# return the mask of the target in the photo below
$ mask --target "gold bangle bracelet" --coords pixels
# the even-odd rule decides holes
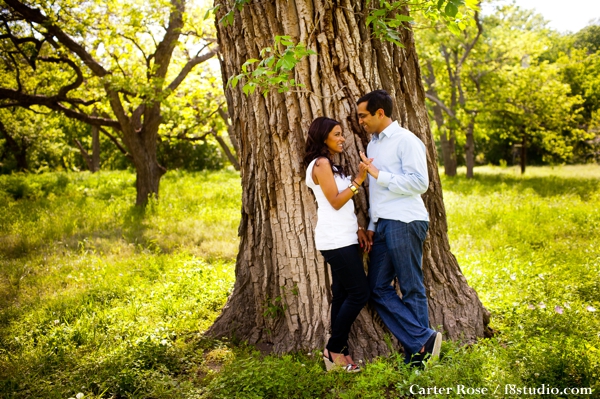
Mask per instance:
[[[359,191],[358,190],[354,185],[355,184],[350,183],[352,184],[349,184],[348,188],[350,188],[353,193],[354,194],[355,194]]]

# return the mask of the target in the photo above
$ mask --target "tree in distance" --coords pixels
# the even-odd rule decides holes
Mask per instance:
[[[160,1],[100,2],[91,0],[79,2],[64,1],[39,3],[35,6],[20,0],[2,0],[0,41],[8,52],[4,59],[3,76],[7,76],[0,87],[0,107],[46,107],[102,129],[103,133],[126,151],[136,170],[137,205],[144,205],[150,196],[158,196],[160,179],[166,170],[157,160],[157,147],[160,126],[164,121],[162,111],[163,103],[176,93],[186,78],[195,67],[213,57],[217,50],[204,25],[202,17],[205,13],[191,2],[191,9],[186,9],[187,2],[182,0]]]

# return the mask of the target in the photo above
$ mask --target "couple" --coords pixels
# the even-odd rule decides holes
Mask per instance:
[[[420,365],[427,356],[439,356],[442,334],[429,328],[427,299],[423,282],[422,261],[423,244],[428,230],[428,214],[420,195],[429,188],[425,146],[415,135],[391,119],[393,103],[392,98],[384,90],[376,90],[357,100],[359,122],[372,137],[367,149],[368,158],[362,151],[358,174],[352,179],[345,166],[333,164],[332,156],[343,152],[344,136],[339,122],[325,117],[316,118],[310,126],[306,143],[306,183],[313,191],[318,204],[318,220],[315,232],[316,248],[320,251],[331,268],[332,279],[331,336],[324,351],[324,359],[327,369],[340,366],[349,372],[361,371],[349,355],[348,336],[352,324],[369,299],[385,324],[404,347],[406,364]],[[366,231],[357,224],[352,198],[366,179],[369,174],[370,222]],[[363,250],[370,253],[368,278],[364,273],[359,244]],[[391,284],[397,276],[403,298],[398,296]]]

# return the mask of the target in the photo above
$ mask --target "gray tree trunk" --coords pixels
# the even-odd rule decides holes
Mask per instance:
[[[217,25],[224,81],[241,70],[241,66],[248,58],[259,58],[260,49],[273,45],[274,35],[290,35],[294,42],[302,42],[318,53],[299,62],[295,71],[297,81],[306,85],[306,89],[279,94],[274,89],[265,97],[257,93],[246,97],[239,86],[234,89],[225,87],[233,133],[238,142],[243,191],[239,249],[234,290],[220,316],[207,333],[212,336],[233,336],[250,342],[272,345],[276,352],[323,348],[329,332],[330,282],[328,267],[314,245],[316,206],[313,195],[304,183],[303,149],[308,126],[315,117],[324,115],[340,121],[346,138],[344,159],[355,172],[359,161],[358,150],[364,150],[368,139],[358,124],[355,101],[370,90],[386,89],[395,100],[394,118],[417,135],[427,146],[431,187],[423,197],[431,216],[430,231],[424,250],[424,269],[432,326],[443,328],[446,338],[471,342],[485,334],[489,318],[474,290],[469,287],[449,247],[445,212],[436,160],[437,156],[424,103],[425,99],[412,33],[407,30],[402,31],[403,49],[374,39],[365,24],[366,4],[360,1],[253,1],[236,14],[233,26]],[[387,331],[367,307],[360,315],[352,330],[350,342],[355,358],[370,358],[389,352],[383,338]],[[360,224],[366,225],[367,195],[362,189],[355,199]],[[214,4],[220,4],[217,21],[228,11],[227,2],[217,0]]]
[[[466,131],[465,156],[466,154],[466,166],[467,170],[466,173],[466,177],[470,179],[473,178],[474,174],[475,155],[474,154],[475,150],[475,146],[473,133],[474,127],[475,122],[473,117],[470,121]]]
[[[442,159],[444,167],[444,171],[445,175],[450,176],[455,176],[457,173],[457,167],[455,139],[455,134],[454,129],[450,128],[449,131],[449,135],[446,134],[445,129],[441,130],[440,134],[440,138],[442,151]]]
[[[91,172],[94,173],[100,170],[100,147],[99,130],[99,126],[92,126],[92,165]]]
[[[0,136],[4,137],[6,141],[7,146],[12,153],[14,157],[19,171],[24,171],[28,170],[27,150],[29,147],[29,141],[24,136],[21,140],[21,145],[16,141],[6,129],[3,123],[0,120]]]

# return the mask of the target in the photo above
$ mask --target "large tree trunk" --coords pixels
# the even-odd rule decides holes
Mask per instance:
[[[271,344],[276,352],[305,349],[323,348],[329,332],[330,282],[328,267],[314,245],[316,206],[313,195],[304,183],[305,171],[302,161],[306,132],[313,118],[324,115],[341,121],[346,140],[345,159],[355,172],[359,162],[358,151],[366,148],[367,138],[357,122],[355,102],[361,95],[381,87],[391,94],[396,104],[394,118],[417,135],[427,145],[430,187],[424,198],[431,217],[430,232],[424,249],[424,271],[429,300],[432,325],[442,327],[447,338],[472,342],[485,334],[489,316],[474,291],[467,284],[449,247],[444,205],[436,161],[437,157],[424,102],[425,98],[412,34],[409,30],[402,31],[405,50],[373,39],[365,24],[365,2],[347,1],[338,2],[266,1],[248,3],[236,14],[234,26],[217,25],[224,81],[241,70],[241,66],[248,58],[258,58],[261,48],[272,46],[274,35],[290,35],[295,42],[304,42],[318,54],[303,60],[296,66],[296,80],[306,85],[306,90],[279,93],[272,89],[266,97],[256,94],[246,97],[239,86],[235,89],[225,88],[232,125],[232,131],[239,143],[243,192],[239,250],[234,290],[220,316],[208,332],[212,336],[233,336],[250,342]],[[365,309],[354,324],[351,336],[351,345],[357,358],[369,358],[389,352],[382,338],[387,331],[369,309]],[[360,224],[366,223],[367,194],[362,190],[355,198]],[[217,21],[228,11],[226,3],[219,0],[215,4],[222,3],[217,14]]]
[[[160,179],[166,173],[166,169],[158,163],[156,145],[158,134],[156,128],[156,132],[145,131],[145,135],[140,134],[132,137],[125,135],[123,137],[132,157],[136,172],[136,206],[145,206],[149,198],[154,197],[158,197]]]

